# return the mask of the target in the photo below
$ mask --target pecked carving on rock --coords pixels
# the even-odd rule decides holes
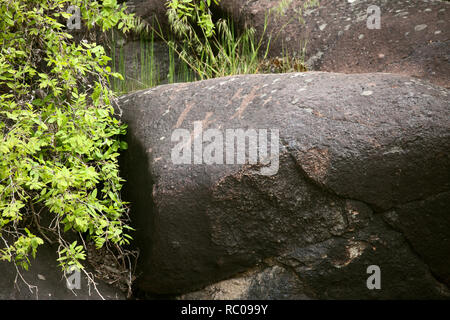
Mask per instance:
[[[450,226],[444,212],[433,214],[426,204],[416,210],[421,222],[435,237],[424,239],[426,246],[418,245],[405,230],[407,224],[393,225],[381,213],[402,208],[404,219],[408,219],[405,205],[449,191],[450,140],[448,90],[417,79],[391,74],[345,74],[309,72],[291,74],[238,76],[159,87],[126,95],[118,99],[123,119],[129,126],[128,140],[129,148],[122,157],[122,170],[127,182],[124,195],[131,204],[131,215],[136,231],[135,237],[141,250],[140,276],[136,283],[140,289],[151,294],[173,295],[194,291],[259,266],[263,270],[268,258],[281,268],[289,268],[307,289],[302,291],[305,297],[330,298],[448,298],[446,270],[438,259],[446,260],[447,248],[439,246],[447,237]],[[279,131],[278,171],[271,175],[262,175],[260,169],[266,164],[249,162],[251,138],[246,146],[247,163],[226,163],[227,150],[223,150],[223,163],[210,163],[205,152],[213,141],[205,138],[207,131],[226,137],[227,129]],[[191,154],[189,163],[174,164],[172,152],[180,140],[172,138],[175,129],[184,129],[190,140]],[[383,273],[384,290],[368,290],[366,268],[370,265],[379,265]],[[448,206],[448,197],[439,197],[439,206]],[[421,251],[435,248],[431,257]],[[203,141],[195,146],[197,139],[203,135]]]

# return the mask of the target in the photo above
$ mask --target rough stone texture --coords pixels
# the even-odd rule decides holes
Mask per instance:
[[[283,56],[286,49],[290,54],[301,55],[306,50],[306,60],[309,70],[351,73],[378,72],[397,73],[426,79],[436,84],[449,88],[450,84],[450,2],[438,0],[423,1],[419,0],[358,0],[350,1],[320,0],[320,7],[310,7],[304,8],[305,0],[283,0],[288,5],[282,10],[273,10],[283,2],[280,0],[221,0],[219,8],[213,8],[213,14],[217,19],[229,13],[239,27],[250,26],[255,27],[259,36],[263,34],[265,17],[272,9],[267,30],[264,37],[263,48],[271,35],[270,56]],[[165,33],[169,31],[164,1],[154,0],[135,0],[126,2],[132,6],[134,12],[150,24],[156,17]],[[379,6],[381,13],[381,29],[367,29],[368,11],[370,5]]]
[[[449,209],[446,203],[450,197],[448,192],[422,200],[410,202],[384,214],[385,218],[392,226],[401,231],[405,235],[407,240],[416,248],[425,262],[430,266],[431,270],[441,282],[450,284],[450,269],[449,265],[450,249],[450,231],[449,233],[450,220]],[[437,253],[434,247],[436,243],[440,248],[439,252],[447,252],[447,258]]]
[[[148,23],[156,27],[159,25],[163,31],[167,31],[169,29],[168,25],[168,21],[166,13],[167,9],[165,5],[167,1],[163,0],[131,0],[127,1],[121,1],[126,3],[128,8],[130,12],[134,13]]]
[[[292,53],[301,53],[306,41],[306,59],[310,70],[351,73],[374,72],[387,72],[403,74],[427,79],[432,82],[448,88],[450,84],[450,65],[449,61],[450,43],[450,2],[434,0],[427,1],[415,0],[363,0],[347,1],[321,0],[319,8],[302,9],[305,0],[284,1],[289,4],[282,14],[272,14],[266,35],[272,35],[270,55],[283,55],[283,48]],[[266,12],[280,5],[281,1],[263,0],[221,0],[221,8],[230,13],[241,27],[245,25],[253,26],[262,34]],[[372,5],[377,5],[381,11],[381,29],[367,29],[367,9]],[[281,31],[279,26],[285,26]]]
[[[129,149],[123,154],[121,167],[128,182],[124,189],[126,200],[131,201],[132,219],[137,230],[135,236],[140,250],[140,276],[136,283],[139,288],[153,294],[176,294],[189,292],[249,270],[271,258],[275,264],[293,272],[308,289],[300,290],[306,297],[327,298],[439,298],[448,295],[448,247],[449,223],[445,210],[433,211],[434,207],[447,208],[450,200],[444,194],[450,190],[450,111],[447,90],[424,81],[392,74],[343,74],[311,72],[289,74],[236,76],[192,83],[157,87],[123,96],[119,101],[121,118],[129,125],[128,141]],[[264,176],[254,172],[261,165],[173,165],[170,152],[176,143],[170,140],[175,127],[193,131],[193,122],[201,120],[204,128],[280,129],[280,168],[276,175]],[[382,268],[383,290],[366,289],[366,267],[373,264]],[[396,212],[401,218],[394,229],[382,219],[389,212]],[[407,226],[417,222],[424,233],[434,235],[423,239]]]
[[[274,265],[260,270],[250,271],[243,275],[208,286],[202,290],[182,295],[177,299],[184,300],[270,300],[279,299],[288,300],[306,300],[311,298],[304,294],[306,289],[295,273],[277,265]]]
[[[27,284],[38,287],[30,290],[25,283],[17,273],[15,266],[11,263],[0,261],[0,300],[98,300],[102,299],[95,290],[93,286],[88,287],[88,280],[85,275],[81,273],[80,289],[73,289],[73,292],[67,288],[66,281],[57,261],[56,247],[48,245],[39,246],[35,259],[31,259],[31,265],[28,271],[18,268]],[[125,299],[125,295],[119,290],[112,287],[101,281],[96,280],[96,285],[98,290],[105,300],[121,300]],[[92,272],[91,268],[87,267],[87,271]]]

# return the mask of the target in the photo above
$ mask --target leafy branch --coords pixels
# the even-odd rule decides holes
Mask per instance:
[[[114,117],[114,96],[109,87],[110,78],[122,76],[112,72],[108,64],[110,60],[102,46],[85,40],[75,41],[65,27],[65,21],[71,16],[64,11],[69,5],[77,5],[81,10],[81,21],[89,28],[99,28],[104,31],[115,27],[126,33],[139,27],[139,21],[131,14],[126,13],[126,6],[117,4],[116,0],[93,1],[87,0],[0,0],[0,224],[0,233],[4,246],[0,248],[0,259],[12,262],[27,270],[30,264],[30,255],[34,258],[38,248],[45,241],[58,243],[59,263],[64,270],[73,265],[83,268],[82,262],[85,258],[85,246],[65,240],[71,231],[82,234],[99,248],[108,243],[118,248],[130,242],[126,203],[121,200],[120,191],[124,181],[119,175],[118,158],[119,152],[128,146],[119,139],[126,133],[126,126]],[[50,222],[43,226],[43,220]]]

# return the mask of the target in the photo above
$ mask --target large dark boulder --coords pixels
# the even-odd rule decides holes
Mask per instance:
[[[384,213],[385,219],[395,228],[402,232],[420,256],[429,266],[434,275],[441,281],[447,284],[450,284],[450,269],[449,265],[450,249],[450,234],[449,230],[450,222],[450,216],[447,203],[450,198],[450,192],[445,192],[431,197],[406,203],[390,211]],[[447,259],[442,253],[447,252]]]
[[[449,61],[450,43],[450,2],[437,0],[424,1],[418,0],[405,1],[397,0],[348,0],[344,1],[320,0],[320,7],[304,7],[306,0],[275,1],[267,0],[221,0],[220,7],[226,12],[242,27],[251,26],[257,29],[259,36],[263,34],[265,16],[272,10],[265,36],[266,44],[269,36],[272,36],[270,51],[271,56],[283,56],[285,52],[300,54],[305,47],[308,68],[312,70],[351,73],[374,72],[387,72],[398,73],[427,79],[432,82],[448,88],[450,84],[450,65]],[[368,8],[374,5],[379,7],[381,20],[379,29],[368,29],[367,20],[372,27],[374,10],[368,13]],[[286,4],[281,11],[281,3]]]
[[[448,297],[448,236],[450,232],[448,213],[450,182],[450,110],[448,100],[449,91],[424,81],[391,74],[344,74],[312,72],[290,74],[237,76],[197,82],[162,86],[121,96],[117,113],[129,126],[127,140],[130,148],[123,154],[121,168],[126,179],[125,196],[131,203],[131,215],[136,231],[136,243],[140,248],[140,276],[135,284],[141,289],[152,294],[176,294],[189,292],[247,271],[257,266],[270,268],[276,266],[292,271],[307,290],[293,289],[293,298],[300,294],[313,298],[435,298]],[[223,132],[227,129],[279,130],[279,170],[273,175],[261,175],[263,164],[174,164],[171,157],[177,142],[170,139],[175,130],[184,128],[195,139],[199,135],[192,131],[194,121],[202,121],[204,131],[213,128]],[[379,265],[382,275],[382,290],[368,290],[366,268],[371,265]],[[281,272],[279,284],[286,274]],[[210,144],[204,140],[204,149]]]

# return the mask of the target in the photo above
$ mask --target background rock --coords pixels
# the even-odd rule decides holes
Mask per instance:
[[[128,6],[130,12],[134,13],[141,18],[151,25],[155,26],[159,26],[163,32],[167,32],[169,28],[168,24],[168,20],[166,14],[166,0],[131,0],[127,1],[121,1],[126,2],[127,8]]]
[[[268,36],[272,35],[270,54],[274,56],[283,56],[285,51],[300,54],[305,47],[307,64],[310,70],[351,73],[376,72],[390,72],[419,77],[448,88],[450,84],[450,65],[449,61],[450,43],[450,3],[446,1],[432,0],[428,1],[414,0],[364,0],[344,1],[320,0],[320,7],[304,8],[304,0],[283,1],[289,5],[282,11],[272,13],[265,38],[267,43]],[[242,27],[251,26],[257,29],[260,36],[263,32],[264,20],[268,11],[280,5],[282,1],[260,0],[222,0],[220,5],[223,10],[231,14],[232,18]],[[367,9],[372,5],[378,6],[381,11],[381,29],[367,29]]]
[[[442,195],[449,191],[450,143],[448,91],[424,81],[391,74],[363,74],[353,75],[313,72],[292,74],[239,76],[159,87],[123,96],[119,101],[122,118],[129,126],[128,141],[129,149],[123,154],[121,168],[128,183],[125,187],[126,200],[130,201],[137,243],[141,250],[139,288],[152,294],[177,294],[189,292],[248,271],[272,258],[276,265],[295,273],[308,290],[299,285],[292,291],[308,297],[329,298],[437,298],[448,297],[446,272],[441,261],[446,261],[449,252],[439,244],[448,237],[450,226],[446,217],[428,208],[428,200],[434,206],[448,207],[448,198]],[[204,128],[280,129],[280,168],[275,176],[265,176],[254,173],[258,166],[240,165],[173,165],[170,152],[176,143],[170,141],[173,129],[184,128],[192,132],[194,121],[203,121]],[[403,208],[406,221],[410,211],[404,205],[425,199],[426,214],[420,209],[415,209],[426,230],[436,236],[422,240],[426,245],[415,245],[402,230],[402,225],[394,229],[382,219],[384,213]],[[368,290],[366,268],[372,264],[381,266],[384,290]],[[432,258],[423,252],[433,246]]]
[[[319,6],[305,7],[306,0],[273,1],[269,0],[221,0],[219,7],[213,8],[213,14],[216,20],[229,14],[240,30],[246,27],[254,27],[257,31],[257,38],[264,37],[263,49],[271,36],[269,57],[285,56],[287,51],[291,56],[300,56],[304,55],[309,70],[349,73],[382,72],[397,73],[426,79],[436,84],[449,88],[450,84],[450,22],[450,2],[438,0],[423,1],[419,0],[361,0],[347,1],[321,0]],[[139,16],[151,24],[156,16],[163,29],[166,34],[169,30],[164,1],[142,0],[136,0],[127,2]],[[379,6],[381,14],[381,22],[380,29],[368,29],[367,22],[369,15],[367,10],[372,5]],[[269,14],[268,31],[263,35],[265,18]]]
[[[67,288],[66,280],[63,273],[58,265],[56,252],[57,247],[49,245],[43,245],[38,248],[36,259],[30,259],[31,265],[28,271],[18,268],[27,284],[38,287],[30,290],[23,280],[18,276],[14,264],[3,261],[0,261],[0,300],[98,300],[103,299],[95,290],[92,284],[89,287],[87,278],[81,271],[80,288],[72,291]],[[96,284],[98,290],[105,300],[121,300],[125,299],[125,295],[119,290],[97,279]],[[87,272],[92,272],[92,268],[87,267]]]

